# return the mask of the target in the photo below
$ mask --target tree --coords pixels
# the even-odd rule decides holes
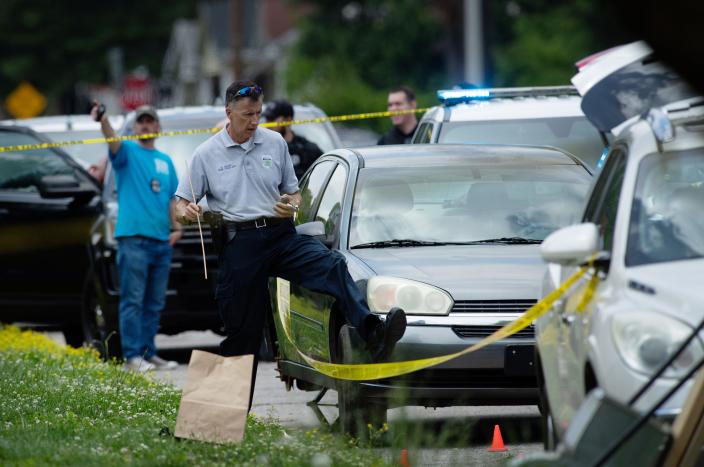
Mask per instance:
[[[419,0],[350,1],[338,0],[331,1],[319,0],[298,3],[312,4],[312,11],[299,22],[300,38],[290,60],[287,75],[288,92],[292,99],[300,101],[313,101],[331,115],[381,110],[385,108],[388,89],[399,84],[406,84],[419,90],[419,105],[429,105],[435,101],[434,91],[443,81],[445,73],[441,44],[444,36],[440,18],[431,3]],[[386,120],[375,119],[364,122],[378,131],[389,125]]]
[[[145,65],[154,73],[158,73],[169,38],[173,21],[179,17],[195,17],[195,0],[174,0],[167,4],[134,0],[107,0],[103,1],[71,0],[60,2],[49,0],[1,0],[0,5],[0,81],[0,96],[5,96],[22,81],[29,81],[50,99],[55,111],[60,95],[71,90],[76,82],[106,82],[108,69],[106,53],[110,47],[123,47],[126,70],[140,65]]]
[[[634,39],[619,28],[613,15],[599,7],[598,3],[587,0],[502,0],[485,3],[490,7],[489,15],[494,26],[490,31],[490,54],[494,72],[492,81],[495,86],[526,86],[567,84],[576,71],[574,64],[578,60],[599,51]]]

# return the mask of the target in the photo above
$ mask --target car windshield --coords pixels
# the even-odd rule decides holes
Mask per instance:
[[[564,165],[479,166],[461,165],[452,167],[369,168],[361,169],[355,194],[350,229],[350,247],[369,243],[395,240],[433,242],[473,242],[492,239],[511,240],[542,240],[554,230],[577,221],[592,178],[582,166]]]
[[[105,143],[96,143],[92,144],[84,144],[61,146],[65,151],[85,166],[99,163],[100,160],[107,155],[107,149]],[[54,142],[83,140],[87,139],[104,138],[100,130],[87,130],[83,131],[79,130],[65,131],[47,132],[43,133]]]
[[[564,150],[578,157],[593,169],[597,163],[605,146],[596,128],[584,117],[564,117],[556,118],[480,121],[448,122],[442,125],[438,139],[438,143],[452,143],[456,144],[473,143],[514,144],[550,146]]]
[[[626,259],[626,265],[633,266],[662,262],[702,258],[704,254],[704,148],[692,150],[650,155],[644,158],[640,164],[634,200],[632,208]]]
[[[307,124],[292,125],[292,131],[296,134],[302,136],[308,140],[315,143],[324,153],[336,148],[336,145],[333,141],[328,129],[325,124],[317,123],[309,123]],[[316,117],[310,116],[311,119]]]
[[[48,149],[35,149],[37,150],[0,152],[0,190],[24,191],[29,192],[38,192],[38,186],[42,177],[49,175],[68,175],[73,174],[73,168],[54,152]],[[30,145],[43,142],[28,134],[2,131],[0,135],[0,146]]]
[[[186,161],[190,161],[196,148],[213,134],[212,132],[196,132],[198,133],[170,136],[164,136],[157,139],[155,143],[157,149],[170,156],[176,169],[179,180],[186,176]],[[199,119],[193,117],[181,119],[169,119],[162,122],[162,132],[196,129],[213,129],[222,119],[222,115],[218,113],[214,115]],[[106,196],[112,199],[116,198],[114,179],[114,175],[111,171],[104,188]],[[129,121],[127,129],[133,124]],[[126,134],[132,134],[132,131],[126,131]]]

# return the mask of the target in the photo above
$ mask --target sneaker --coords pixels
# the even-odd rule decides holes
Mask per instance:
[[[155,366],[156,370],[172,370],[177,368],[179,364],[175,361],[168,361],[163,359],[156,355],[146,359],[146,361]]]
[[[371,353],[373,362],[378,362],[386,360],[392,353],[395,345],[403,336],[405,332],[407,322],[404,310],[395,306],[388,313],[385,320],[377,325],[370,335],[367,344],[368,348]]]
[[[140,357],[128,358],[124,365],[124,369],[143,373],[155,370],[155,365],[151,363]]]

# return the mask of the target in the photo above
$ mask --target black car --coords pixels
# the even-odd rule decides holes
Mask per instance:
[[[90,267],[87,252],[91,230],[102,212],[100,188],[92,177],[66,153],[59,149],[36,149],[0,152],[0,321],[48,324],[61,326],[68,344],[78,346],[84,341],[81,320],[82,298],[90,277]],[[29,129],[18,126],[0,126],[0,146],[30,145],[47,142],[45,138]]]

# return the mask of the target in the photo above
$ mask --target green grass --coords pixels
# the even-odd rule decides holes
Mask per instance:
[[[0,327],[0,464],[4,466],[75,465],[252,465],[296,466],[301,465],[342,465],[355,466],[384,465],[380,456],[369,448],[359,447],[356,441],[349,438],[317,431],[285,430],[274,420],[249,416],[244,440],[237,444],[218,445],[174,438],[173,433],[181,394],[180,390],[142,375],[124,371],[119,365],[102,362],[94,351],[60,346],[39,334],[8,326]]]

